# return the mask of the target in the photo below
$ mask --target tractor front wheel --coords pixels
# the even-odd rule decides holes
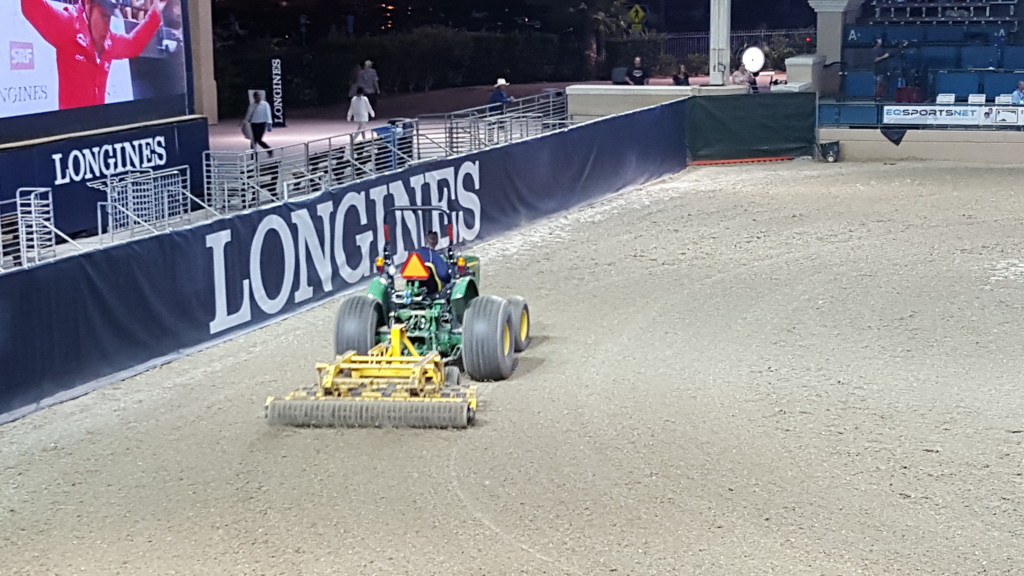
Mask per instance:
[[[487,295],[473,298],[465,314],[463,333],[463,364],[470,377],[478,381],[495,381],[507,379],[513,371],[515,358],[514,339],[514,323],[509,302],[497,296]]]
[[[350,350],[364,356],[376,343],[377,329],[383,325],[384,319],[380,303],[376,300],[363,295],[346,298],[340,305],[336,316],[334,338],[335,354],[340,355]]]

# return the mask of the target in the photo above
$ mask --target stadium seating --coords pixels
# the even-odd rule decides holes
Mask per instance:
[[[984,94],[988,101],[1013,90],[1018,80],[1024,80],[1024,31],[1019,45],[1017,39],[1020,21],[1024,15],[1018,14],[1019,0],[871,0],[864,5],[861,18],[845,29],[842,64],[845,81],[840,99],[874,98],[873,61],[872,47],[875,38],[882,38],[886,49],[893,57],[884,63],[888,71],[888,99],[893,99],[903,85],[919,90],[923,101],[933,101],[938,93],[954,94],[957,101],[967,101],[972,94]]]

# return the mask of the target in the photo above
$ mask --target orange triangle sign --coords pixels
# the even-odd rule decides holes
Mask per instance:
[[[415,280],[420,281],[429,279],[430,275],[420,255],[416,252],[412,252],[403,267],[401,274],[406,280]]]

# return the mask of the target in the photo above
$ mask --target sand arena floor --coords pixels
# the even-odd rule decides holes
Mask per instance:
[[[478,426],[466,431],[278,429],[261,417],[264,398],[309,382],[315,362],[331,358],[330,330],[337,301],[0,428],[0,574],[384,575],[519,574],[884,575],[1021,574],[1024,566],[1024,337],[1024,231],[1019,168],[926,163],[876,164],[796,162],[692,169],[481,247],[485,293],[527,296],[533,312],[535,341],[510,381],[482,384]]]

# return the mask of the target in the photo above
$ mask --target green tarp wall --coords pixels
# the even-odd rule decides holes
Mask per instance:
[[[748,159],[753,158],[811,156],[815,155],[817,101],[815,93],[774,93],[713,96],[699,96],[688,99],[687,122],[688,147],[691,161]]]

